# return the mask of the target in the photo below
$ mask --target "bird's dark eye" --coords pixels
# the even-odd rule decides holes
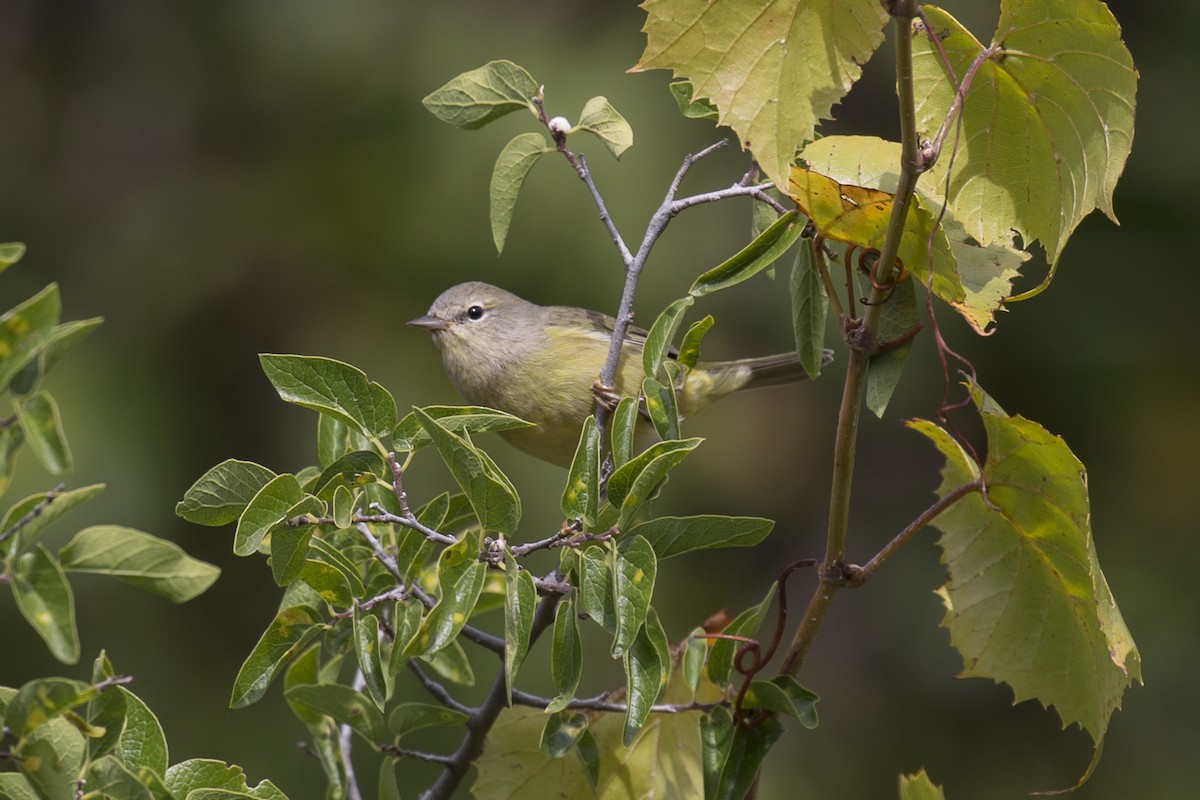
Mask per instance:
[[[479,305],[472,305],[467,310],[466,314],[469,319],[474,320],[478,320],[482,318],[485,312],[483,307]]]

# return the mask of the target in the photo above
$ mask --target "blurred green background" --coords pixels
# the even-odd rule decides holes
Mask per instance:
[[[0,240],[27,242],[28,257],[0,278],[0,307],[9,308],[52,280],[62,283],[65,320],[101,315],[108,321],[50,376],[78,465],[68,485],[107,482],[105,495],[55,526],[59,544],[87,523],[119,522],[167,537],[225,570],[207,595],[178,608],[100,578],[74,577],[84,658],[77,668],[55,663],[4,593],[0,600],[0,684],[14,686],[41,675],[82,676],[101,647],[161,718],[176,760],[213,757],[245,765],[252,782],[269,777],[295,800],[322,796],[319,767],[294,745],[305,735],[275,690],[250,710],[226,710],[235,671],[273,615],[278,594],[262,561],[232,557],[230,529],[201,529],[176,519],[172,505],[207,467],[232,456],[291,471],[315,460],[313,415],[280,402],[258,368],[257,352],[321,354],[359,365],[407,405],[457,401],[424,334],[403,326],[449,284],[488,279],[537,301],[615,309],[623,273],[585,192],[563,162],[546,158],[526,182],[504,256],[496,257],[487,226],[487,181],[498,148],[532,122],[519,114],[471,135],[437,123],[419,100],[450,77],[494,58],[514,59],[546,84],[549,112],[575,118],[587,97],[605,94],[635,127],[635,145],[617,164],[595,143],[581,143],[626,241],[636,242],[682,156],[728,134],[677,116],[662,72],[624,75],[641,53],[643,12],[608,0],[431,3],[208,0],[203,3],[6,0],[0,12]],[[1195,565],[1198,421],[1195,292],[1186,272],[1191,191],[1200,163],[1182,135],[1200,123],[1200,96],[1182,78],[1195,73],[1195,5],[1112,3],[1142,77],[1134,151],[1115,197],[1121,228],[1094,214],[1073,236],[1052,289],[1004,315],[994,337],[976,338],[943,307],[938,316],[953,345],[974,360],[982,383],[1003,406],[1060,433],[1088,467],[1096,542],[1105,571],[1143,656],[1148,686],[1131,690],[1111,726],[1101,764],[1078,798],[1192,797],[1199,752]],[[800,678],[823,697],[819,730],[791,729],[770,758],[760,796],[894,798],[896,774],[925,766],[952,798],[1012,798],[1072,784],[1090,758],[1088,738],[1031,702],[1013,708],[1007,687],[959,679],[934,592],[944,576],[928,531],[862,590],[841,595]],[[758,599],[784,562],[820,553],[840,371],[837,362],[818,384],[733,397],[689,426],[710,440],[673,478],[661,506],[665,511],[761,514],[779,520],[767,547],[670,562],[659,572],[658,604],[672,639],[724,606],[735,612]],[[850,553],[861,563],[931,501],[939,464],[930,446],[900,421],[935,413],[942,385],[929,335],[922,335],[887,419],[863,424]],[[673,222],[650,263],[638,300],[641,323],[746,240],[749,208],[731,204],[694,210]],[[770,352],[791,346],[785,281],[761,279],[697,304],[719,322],[706,341],[709,358]],[[526,496],[525,536],[538,539],[555,527],[562,474],[495,441],[492,450]],[[829,129],[895,136],[891,64],[881,52]],[[692,171],[688,191],[726,186],[745,171],[746,157],[731,147]],[[447,487],[447,473],[426,457],[408,479],[415,500]],[[54,484],[25,454],[8,501]],[[597,640],[585,691],[615,685],[617,674]],[[959,2],[950,6],[985,40],[997,13]],[[811,588],[798,576],[795,597]]]

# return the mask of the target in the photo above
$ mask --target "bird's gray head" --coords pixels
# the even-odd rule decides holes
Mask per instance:
[[[449,288],[436,298],[426,315],[410,320],[407,324],[430,330],[447,371],[461,390],[464,381],[471,382],[470,374],[502,369],[519,359],[531,347],[536,346],[543,336],[544,308],[529,302],[507,291],[483,282],[467,282]]]

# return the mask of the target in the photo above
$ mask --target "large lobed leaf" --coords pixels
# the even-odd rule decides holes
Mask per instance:
[[[751,150],[766,175],[779,186],[787,186],[788,170],[800,145],[813,138],[818,121],[830,118],[830,110],[861,75],[861,67],[883,41],[882,28],[887,16],[878,0],[645,0],[647,46],[634,70],[664,68],[692,82],[691,100],[710,99],[719,111],[719,124],[733,127],[744,147]]]
[[[949,579],[941,591],[947,610],[943,623],[949,629],[952,643],[964,658],[963,676],[991,678],[1011,685],[1016,701],[1034,698],[1056,708],[1065,725],[1078,722],[1100,746],[1109,718],[1133,680],[1141,680],[1139,654],[1101,571],[1091,533],[1085,469],[1064,443],[1035,422],[1003,413],[981,390],[974,392],[987,434],[989,452],[981,470],[946,431],[929,421],[917,420],[909,424],[930,438],[946,458],[939,494],[943,496],[983,474],[987,499],[972,492],[935,519]]]
[[[950,174],[950,204],[968,233],[984,244],[1006,241],[1011,228],[1027,242],[1040,239],[1052,264],[1057,260],[1069,235],[1085,215],[1098,208],[1115,220],[1111,196],[1132,144],[1137,73],[1110,10],[1097,0],[1004,0],[993,42],[1000,50],[980,66],[963,103],[963,135]],[[931,136],[937,131],[955,95],[939,53],[923,31],[914,33],[914,74],[918,127]],[[984,46],[945,11],[931,6],[924,9],[954,71],[956,84]],[[948,160],[946,152],[938,163],[937,182],[942,183]]]

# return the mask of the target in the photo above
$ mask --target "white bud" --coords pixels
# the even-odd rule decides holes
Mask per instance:
[[[565,117],[559,116],[555,116],[549,120],[548,127],[551,133],[556,135],[568,133],[572,127],[570,123]]]

